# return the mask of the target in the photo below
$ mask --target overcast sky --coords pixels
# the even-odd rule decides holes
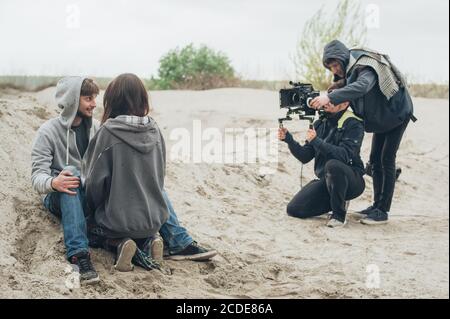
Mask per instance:
[[[156,76],[159,58],[170,49],[190,43],[205,44],[228,55],[237,71],[246,78],[259,79],[286,79],[293,76],[293,66],[289,57],[293,53],[304,23],[323,5],[331,11],[336,5],[338,0],[224,0],[52,0],[0,0],[0,74],[33,75],[56,75],[79,74],[102,76],[114,76],[124,72],[132,72],[144,77]],[[368,38],[370,47],[388,53],[396,64],[415,81],[449,82],[449,0],[364,0],[362,5],[377,4],[379,9],[379,28],[370,28]]]

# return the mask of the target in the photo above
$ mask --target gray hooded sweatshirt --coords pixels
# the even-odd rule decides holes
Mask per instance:
[[[75,132],[70,128],[78,112],[81,87],[85,78],[81,77],[66,77],[57,82],[56,93],[56,99],[58,107],[63,110],[59,117],[51,119],[44,123],[39,129],[36,137],[33,143],[31,156],[32,162],[32,173],[31,178],[33,188],[39,193],[45,196],[47,194],[54,191],[51,185],[52,179],[58,175],[66,165],[71,165],[81,170],[81,163],[82,159],[77,147]],[[99,122],[90,118],[85,120],[89,138],[90,140],[99,128]]]
[[[149,117],[142,118],[129,116],[120,116],[114,119],[107,120],[90,143],[86,152],[82,170],[85,181],[87,205],[90,213],[94,212],[97,225],[101,227],[108,238],[122,238],[129,237],[135,239],[153,237],[169,217],[168,208],[163,195],[165,171],[165,144],[160,131],[155,121]]]

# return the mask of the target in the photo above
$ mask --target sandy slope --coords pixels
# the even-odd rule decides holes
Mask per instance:
[[[183,297],[285,297],[290,298],[315,297],[449,297],[448,140],[449,101],[415,99],[419,122],[409,128],[397,161],[404,171],[398,186],[390,224],[382,227],[369,227],[359,224],[356,215],[351,214],[349,227],[340,231],[324,228],[325,218],[303,221],[287,217],[284,206],[299,188],[299,163],[289,155],[286,145],[279,146],[279,164],[275,174],[262,176],[256,164],[227,165],[187,164],[172,162],[168,163],[167,188],[182,222],[199,242],[218,249],[221,255],[209,263],[166,262],[167,272],[137,270],[132,273],[116,273],[111,270],[112,255],[99,250],[94,251],[93,257],[102,278],[101,285],[71,291],[65,285],[65,271],[64,250],[59,223],[47,214],[30,185],[30,146],[36,130],[45,120],[58,114],[53,101],[54,87],[38,93],[0,92],[0,297],[30,297],[34,298],[63,297],[101,298],[108,297],[158,298]],[[269,128],[277,126],[277,92],[236,89],[225,89],[202,92],[152,92],[155,116],[163,129],[169,148],[175,142],[169,140],[171,129],[179,127],[192,128],[192,119],[200,119],[204,128],[254,127]],[[367,207],[371,197],[371,184],[368,178],[365,195],[351,203],[350,211]],[[367,288],[366,282],[373,269],[374,264],[380,270],[380,288]],[[292,131],[302,131],[306,124],[297,122],[288,123]],[[371,143],[369,134],[363,148],[366,160]],[[310,166],[304,168],[306,179],[313,178],[312,170]]]

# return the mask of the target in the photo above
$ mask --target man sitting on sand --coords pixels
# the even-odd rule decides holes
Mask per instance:
[[[294,140],[291,134],[284,128],[279,129],[279,139],[286,142],[292,154],[300,161],[305,164],[315,158],[315,173],[318,178],[305,186],[291,201],[287,207],[287,212],[290,216],[304,219],[325,214],[331,211],[332,215],[326,226],[333,228],[345,226],[346,222],[346,201],[356,198],[362,194],[365,188],[364,176],[364,166],[360,156],[360,150],[364,135],[364,127],[362,121],[349,110],[349,101],[338,105],[327,104],[324,109],[326,114],[315,122],[313,128],[308,130],[306,144],[302,146]]]
[[[86,215],[86,201],[83,185],[80,185],[80,172],[82,159],[90,141],[99,129],[99,122],[92,118],[96,104],[95,100],[100,90],[93,80],[81,77],[66,77],[58,82],[56,90],[56,99],[59,107],[62,111],[59,117],[49,120],[40,127],[32,147],[32,184],[34,189],[42,195],[45,207],[53,214],[60,218],[62,223],[67,257],[70,262],[78,266],[80,273],[80,278],[83,283],[99,282],[99,277],[90,260],[87,226],[90,217]],[[209,251],[199,246],[179,223],[176,214],[167,198],[167,205],[169,209],[169,219],[160,229],[160,233],[167,246],[167,257],[176,260],[194,260],[210,258],[216,255],[216,251]]]

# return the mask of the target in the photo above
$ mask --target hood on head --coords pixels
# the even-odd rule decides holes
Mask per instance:
[[[161,139],[159,130],[155,121],[149,117],[150,121],[146,124],[132,124],[120,118],[110,119],[106,121],[104,125],[107,130],[113,135],[139,152],[144,154],[149,153],[160,140]]]
[[[343,43],[338,40],[333,40],[325,46],[323,56],[323,63],[326,68],[328,68],[326,62],[327,60],[332,59],[336,59],[341,62],[343,67],[344,67],[344,71],[346,69],[350,61],[350,51]]]
[[[70,128],[76,116],[79,106],[80,95],[82,84],[85,78],[77,76],[73,76],[69,77],[65,77],[58,81],[56,89],[56,101],[58,106],[62,111],[60,115],[60,119],[62,123],[66,128]]]

